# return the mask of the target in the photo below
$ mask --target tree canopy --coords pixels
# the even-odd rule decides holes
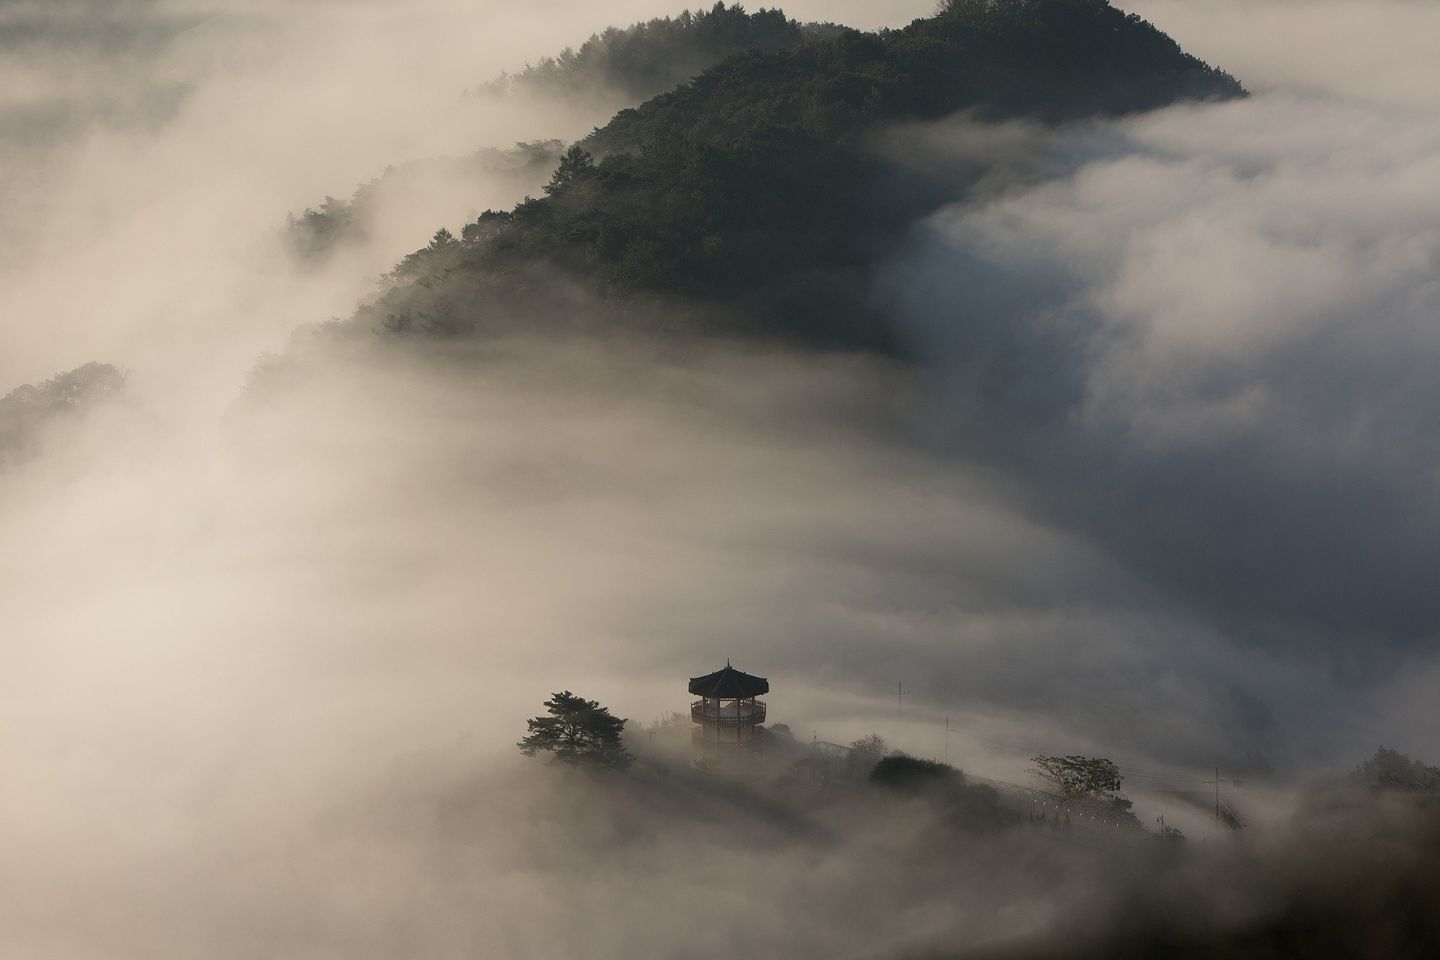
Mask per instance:
[[[848,774],[859,777],[869,776],[888,749],[886,741],[878,734],[872,733],[853,740],[846,755],[846,765]]]
[[[1393,749],[1382,746],[1370,757],[1357,766],[1348,777],[1350,782],[1378,793],[1404,793],[1440,796],[1440,768],[1427,765]]]
[[[1115,763],[1105,758],[1092,758],[1079,755],[1061,756],[1037,756],[1031,758],[1036,776],[1053,786],[1064,800],[1090,807],[1120,821],[1136,826],[1139,822],[1132,810],[1132,800],[1118,793],[1123,783],[1123,777]]]
[[[946,763],[894,753],[878,761],[869,774],[869,783],[898,795],[923,798],[940,805],[947,822],[954,827],[968,831],[993,830],[1013,825],[1018,819],[1014,813],[1006,810],[1000,794],[991,785],[970,783],[962,771]]]
[[[917,792],[946,787],[958,787],[964,784],[964,775],[957,769],[944,763],[898,754],[880,759],[874,766],[869,775],[870,781],[875,784],[904,792]]]
[[[777,9],[762,9],[749,14],[741,4],[717,2],[709,9],[687,10],[675,17],[654,18],[624,28],[612,27],[593,35],[577,49],[567,48],[557,56],[544,58],[514,74],[506,74],[479,87],[474,94],[493,97],[521,94],[561,97],[571,101],[615,97],[635,103],[668,90],[734,54],[747,50],[778,51],[794,47],[809,33],[825,28],[817,26],[804,27]]]
[[[108,363],[90,362],[71,370],[60,373],[38,384],[24,384],[0,398],[0,463],[22,457],[32,451],[42,430],[59,417],[83,411],[121,394],[125,389],[126,373]]]
[[[528,756],[549,752],[554,763],[622,769],[629,766],[633,758],[621,741],[621,733],[627,721],[613,716],[607,708],[592,700],[587,700],[568,691],[562,691],[543,702],[549,716],[538,716],[527,721],[528,734],[518,743],[519,749]]]
[[[1094,798],[1117,792],[1121,789],[1123,779],[1116,764],[1108,759],[1069,755],[1065,756],[1037,756],[1031,758],[1038,776],[1055,787],[1064,799]]]
[[[519,192],[533,189],[544,182],[546,172],[552,170],[566,148],[564,141],[552,139],[516,143],[510,148],[485,148],[465,156],[416,159],[389,167],[380,175],[356,187],[348,200],[327,195],[319,205],[305,208],[300,214],[289,214],[280,237],[288,252],[298,263],[310,265],[324,262],[334,251],[367,241],[379,225],[381,209],[405,206],[417,195],[423,196],[432,183],[452,180],[481,186],[500,182]]]

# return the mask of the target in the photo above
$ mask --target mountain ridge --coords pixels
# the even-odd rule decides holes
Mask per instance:
[[[444,337],[543,327],[550,312],[574,313],[573,291],[556,301],[557,274],[606,303],[615,322],[794,341],[813,346],[898,352],[884,315],[867,303],[870,267],[913,223],[955,196],[952,189],[919,182],[892,189],[893,170],[867,142],[876,131],[895,124],[934,120],[966,110],[979,121],[1026,120],[1048,124],[1121,116],[1188,100],[1222,100],[1246,95],[1235,78],[1184,53],[1173,40],[1134,14],[1123,14],[1104,0],[954,0],[934,16],[876,34],[847,29],[809,37],[789,50],[740,52],[667,93],[622,111],[567,152],[540,198],[528,198],[509,211],[488,210],[456,236],[443,229],[384,278],[380,295],[357,310],[350,325],[391,335]]]

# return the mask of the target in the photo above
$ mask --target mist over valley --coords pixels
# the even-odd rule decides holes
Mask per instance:
[[[0,1],[0,324],[0,552],[6,629],[0,636],[0,953],[29,958],[760,956],[900,958],[1433,956],[1440,798],[1436,401],[1440,69],[1422,42],[1440,23],[1423,2],[988,0],[681,10],[654,0],[506,5],[481,0],[237,3],[230,0]]]

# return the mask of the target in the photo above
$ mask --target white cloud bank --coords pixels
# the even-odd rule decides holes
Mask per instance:
[[[1337,42],[1275,70],[1249,103],[1177,110],[1053,140],[1059,179],[1009,186],[931,222],[904,270],[913,327],[941,357],[984,378],[953,382],[945,409],[998,454],[964,461],[915,441],[929,423],[915,380],[883,364],[725,351],[680,357],[629,346],[496,344],[447,362],[320,365],[275,405],[231,409],[245,370],[299,323],[346,311],[360,291],[351,279],[296,280],[263,251],[282,214],[402,159],[584,129],[590,117],[468,114],[455,92],[611,23],[673,10],[649,4],[128,5],[100,32],[173,16],[110,63],[29,47],[9,61],[12,120],[56,88],[84,107],[102,86],[160,110],[122,118],[107,106],[40,144],[14,127],[5,159],[26,175],[3,196],[25,238],[5,253],[0,373],[15,383],[98,358],[134,369],[134,404],[56,433],[42,458],[0,480],[0,570],[7,620],[0,646],[0,851],[4,950],[28,957],[468,956],[663,955],[714,942],[739,922],[756,950],[881,950],[908,935],[1017,936],[1079,902],[1054,894],[1093,887],[1092,863],[1042,848],[966,848],[944,862],[888,854],[913,836],[878,813],[840,845],[788,843],[761,817],[706,814],[569,803],[511,752],[544,695],[568,685],[640,721],[685,704],[680,681],[729,657],[775,682],[774,717],[839,741],[877,728],[916,753],[939,754],[942,716],[959,717],[950,755],[978,771],[1016,779],[1031,750],[1111,752],[1171,786],[1155,765],[1264,750],[1280,761],[1349,757],[1379,736],[1422,754],[1434,735],[1426,578],[1434,558],[1432,388],[1435,146],[1425,96],[1385,93],[1403,82],[1291,83],[1307,63],[1345,62],[1348,7],[1305,28]],[[1179,39],[1251,83],[1242,39],[1172,7]],[[1301,7],[1277,4],[1254,14],[1282,47]],[[6,18],[79,10],[78,23],[99,7],[6,4]],[[695,864],[766,880],[715,890]],[[560,921],[534,901],[557,889],[577,910]],[[815,4],[791,15],[843,19],[860,7]],[[898,678],[912,691],[902,724],[886,695]],[[681,821],[685,843],[653,828]]]
[[[1387,41],[1423,32],[1436,10],[1416,3],[1365,5],[1376,21],[1352,33],[1356,4],[1225,5],[1175,17],[1174,34],[1198,53],[1237,71],[1258,93],[1244,102],[1191,107],[1044,136],[1022,129],[1014,136],[1040,153],[1028,166],[1061,175],[1006,184],[932,217],[891,273],[887,289],[902,305],[919,348],[947,367],[948,416],[967,443],[983,439],[1032,484],[1050,516],[1091,536],[1136,573],[1241,643],[1329,664],[1344,688],[1368,689],[1379,722],[1356,729],[1341,703],[1321,723],[1338,742],[1394,737],[1423,752],[1438,731],[1404,696],[1383,708],[1385,683],[1419,659],[1431,669],[1440,611],[1429,583],[1440,525],[1434,490],[1440,467],[1433,370],[1440,357],[1440,149],[1432,59],[1406,59],[1414,44]],[[1242,36],[1277,59],[1252,82],[1241,43],[1237,64],[1227,57]],[[961,120],[928,134],[937,165],[969,130]],[[1168,28],[1172,4],[1142,6]],[[1366,83],[1365,63],[1389,79]]]

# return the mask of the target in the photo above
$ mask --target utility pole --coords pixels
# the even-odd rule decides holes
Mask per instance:
[[[1220,770],[1218,766],[1215,769],[1215,776],[1213,780],[1205,780],[1201,783],[1214,784],[1214,800],[1215,818],[1217,826],[1220,824],[1220,797],[1219,792],[1220,784],[1231,781],[1220,778]]]
[[[948,738],[950,726],[950,717],[946,715],[944,723],[944,760],[948,765],[948,760],[949,756],[948,751]]]
[[[903,697],[907,691],[904,691],[902,682],[897,680],[897,719],[901,719],[903,712]]]

